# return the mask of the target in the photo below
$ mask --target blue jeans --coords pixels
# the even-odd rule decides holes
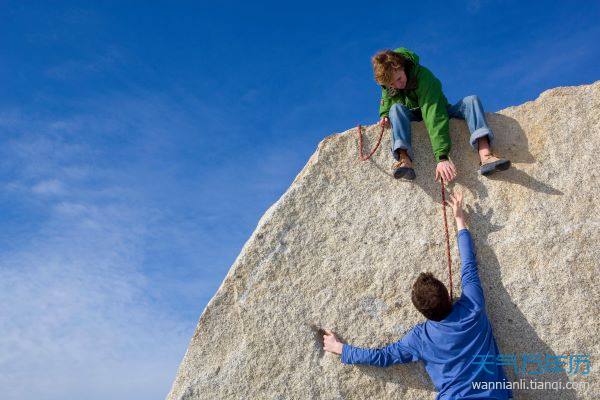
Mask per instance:
[[[454,105],[449,105],[447,109],[449,118],[456,118],[465,120],[471,133],[470,138],[470,143],[474,150],[477,150],[477,140],[482,137],[487,136],[491,145],[494,136],[486,121],[482,103],[476,95],[472,95],[463,98]],[[421,113],[415,113],[400,103],[392,104],[389,113],[389,117],[392,128],[392,145],[391,149],[393,157],[398,160],[397,149],[405,149],[412,161],[414,158],[413,151],[411,143],[412,139],[411,128],[411,121],[422,121]]]

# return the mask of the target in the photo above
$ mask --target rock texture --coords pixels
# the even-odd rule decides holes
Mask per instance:
[[[202,314],[167,399],[433,399],[436,393],[421,363],[385,368],[342,365],[338,356],[323,352],[311,324],[331,328],[345,341],[358,346],[379,347],[397,340],[413,325],[424,320],[409,301],[412,280],[422,271],[432,271],[447,283],[444,238],[439,185],[433,181],[434,165],[429,140],[422,122],[413,124],[417,180],[413,183],[396,181],[390,175],[389,131],[372,161],[360,162],[357,158],[357,128],[326,137],[284,195],[264,214],[219,289]],[[600,352],[598,319],[600,239],[599,163],[600,139],[600,81],[590,85],[557,88],[543,92],[537,100],[486,115],[497,137],[495,149],[512,160],[514,168],[489,178],[477,175],[478,160],[467,144],[468,130],[463,120],[451,120],[452,156],[460,175],[452,189],[462,189],[471,208],[469,223],[475,241],[489,314],[502,353],[540,353],[544,355],[591,354],[592,368],[590,375],[559,373],[541,375],[539,380],[569,382],[589,381],[588,387],[562,391],[516,390],[516,399],[600,399],[597,356]],[[460,266],[455,241],[452,237],[455,298],[460,294]],[[369,150],[378,136],[377,126],[369,126],[364,145]]]

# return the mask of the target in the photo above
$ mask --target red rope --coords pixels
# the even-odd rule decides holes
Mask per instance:
[[[442,204],[444,223],[446,243],[446,249],[448,264],[448,273],[450,290],[449,293],[450,297],[450,301],[452,301],[453,295],[452,268],[451,263],[451,259],[449,235],[448,225],[446,211],[446,202],[444,180],[440,178],[441,182],[441,186]],[[362,129],[361,125],[358,125],[359,149],[359,160],[365,161],[371,158],[378,148],[381,143],[384,132],[384,126],[381,126],[381,132],[377,143],[373,149],[368,156],[364,156],[363,151],[363,144]]]
[[[363,153],[363,144],[362,129],[361,125],[358,125],[359,147],[359,159],[363,161],[365,161],[371,158],[371,157],[375,152],[381,143],[384,132],[384,126],[381,126],[381,132],[378,140],[376,145],[368,156],[365,157]]]
[[[449,238],[449,234],[447,218],[446,211],[446,204],[445,187],[443,178],[440,178],[441,184],[442,204],[444,223],[446,242],[446,250],[448,262],[448,271],[450,291],[449,293],[450,297],[450,301],[452,301],[453,295],[452,269],[451,264],[451,259]]]

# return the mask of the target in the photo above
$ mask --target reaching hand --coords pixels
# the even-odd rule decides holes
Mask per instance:
[[[441,178],[443,178],[445,182],[451,182],[455,178],[457,174],[456,169],[452,161],[449,160],[439,161],[436,167],[435,176],[435,180],[437,181]]]
[[[379,124],[380,127],[388,128],[390,125],[389,118],[385,116],[381,118],[378,124]]]
[[[451,194],[450,195],[450,199],[448,202],[452,209],[455,216],[459,214],[463,214],[462,210],[463,202],[463,195],[461,191],[459,190],[455,190],[455,192]]]
[[[339,341],[331,330],[325,330],[325,333],[323,337],[324,346],[324,350],[336,354],[341,354],[343,347],[343,343]]]
[[[466,228],[466,225],[464,219],[464,215],[462,207],[463,207],[463,195],[461,191],[457,190],[454,193],[450,194],[450,198],[448,202],[452,209],[454,214],[458,230]]]

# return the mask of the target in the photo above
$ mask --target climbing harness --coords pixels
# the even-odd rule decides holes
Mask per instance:
[[[440,178],[443,216],[444,222],[446,245],[446,249],[448,264],[448,272],[450,292],[449,290],[450,301],[452,301],[453,295],[452,266],[450,250],[449,232],[448,227],[446,211],[446,202],[445,187],[443,178]],[[369,160],[380,146],[385,129],[383,125],[381,127],[381,132],[377,143],[367,157],[363,153],[363,144],[362,129],[361,125],[357,125],[358,133],[359,160],[364,161]]]

